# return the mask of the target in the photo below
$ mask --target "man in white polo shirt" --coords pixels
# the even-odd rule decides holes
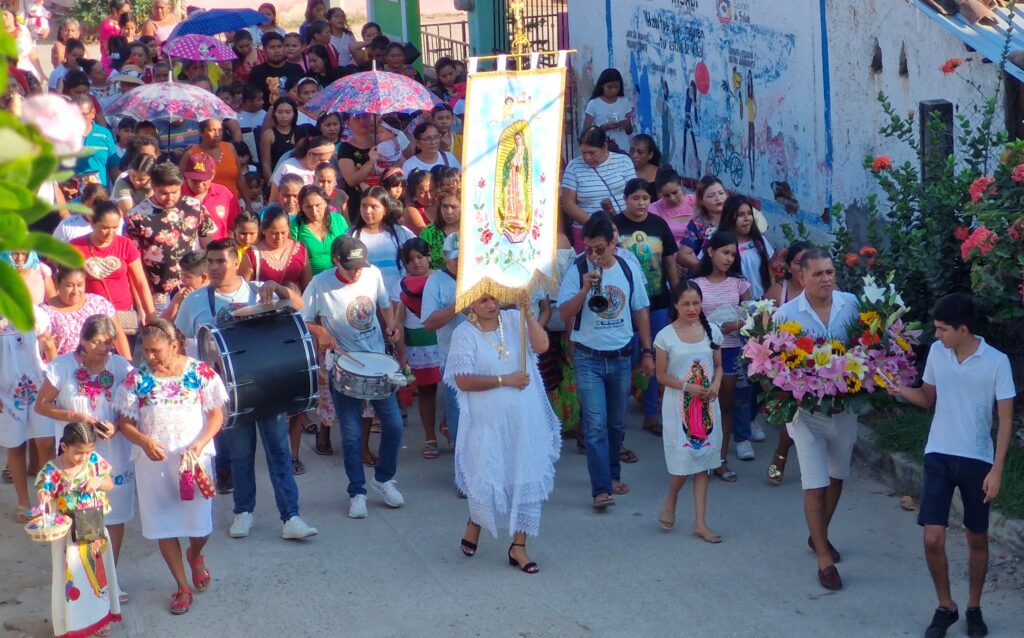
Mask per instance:
[[[975,334],[978,313],[971,295],[957,293],[940,298],[933,310],[936,340],[930,348],[921,388],[889,388],[890,392],[923,409],[935,409],[925,450],[924,477],[918,522],[924,529],[925,555],[936,591],[939,605],[925,634],[926,638],[941,638],[960,616],[951,594],[945,545],[949,513],[954,490],[959,489],[963,504],[963,519],[969,551],[970,586],[966,613],[968,636],[986,636],[988,631],[981,614],[980,601],[988,565],[988,543],[989,505],[998,495],[1012,431],[1013,401],[1016,394],[1009,358]],[[993,402],[997,407],[999,423],[994,450],[992,438]]]
[[[828,529],[842,493],[843,481],[849,476],[850,462],[857,434],[856,416],[847,412],[830,415],[799,410],[787,428],[795,444],[800,466],[806,518],[810,532],[808,543],[818,556],[818,577],[821,585],[828,590],[841,590],[842,583],[835,565],[840,559],[840,554],[829,541]],[[816,337],[845,339],[848,325],[857,318],[857,300],[855,295],[837,290],[834,264],[829,254],[817,247],[806,250],[800,261],[805,287],[801,295],[783,305],[775,316],[775,323],[797,321],[805,332]]]
[[[304,292],[302,315],[322,350],[335,350],[337,354],[367,352],[385,354],[385,338],[394,343],[401,335],[390,310],[390,300],[380,270],[368,262],[366,245],[352,236],[341,236],[334,241],[331,248],[332,261],[337,267],[317,274]],[[361,451],[362,400],[342,393],[336,388],[332,374],[330,391],[342,433],[344,466],[349,480],[348,489],[350,500],[349,517],[364,519],[367,515],[365,480]],[[381,436],[378,463],[370,483],[382,497],[387,507],[398,508],[405,503],[394,479],[404,423],[393,391],[387,398],[370,401],[381,421]]]

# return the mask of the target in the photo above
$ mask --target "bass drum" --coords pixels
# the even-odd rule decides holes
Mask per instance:
[[[229,399],[224,426],[228,428],[254,424],[255,419],[270,417],[279,414],[296,414],[314,408],[318,396],[317,373],[318,368],[312,337],[300,315],[293,311],[273,312],[232,320],[218,325],[204,324],[198,329],[197,342],[200,358],[214,368],[223,380]]]

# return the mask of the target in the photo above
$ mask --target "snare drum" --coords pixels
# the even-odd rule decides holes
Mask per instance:
[[[254,424],[254,419],[271,417],[278,414],[294,414],[313,409],[318,396],[317,373],[318,368],[312,337],[300,315],[289,309],[276,306],[263,313],[236,313],[230,321],[216,325],[204,324],[198,329],[197,340],[200,358],[212,366],[222,378],[229,398],[224,424],[225,428]]]
[[[397,387],[404,384],[404,375],[401,375],[398,361],[385,354],[369,352],[350,352],[341,355],[335,354],[332,370],[333,385],[336,390],[348,396],[360,399],[373,400],[385,399],[393,393]],[[397,377],[402,377],[401,382]]]

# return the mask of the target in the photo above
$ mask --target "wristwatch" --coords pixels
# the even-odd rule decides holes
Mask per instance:
[[[641,352],[645,355],[649,355],[654,356],[655,354],[655,350],[652,346],[651,348],[642,348]]]

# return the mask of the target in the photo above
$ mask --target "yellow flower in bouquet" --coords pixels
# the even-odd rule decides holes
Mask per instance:
[[[817,366],[820,367],[828,366],[832,360],[832,348],[830,344],[825,344],[823,345],[819,345],[814,348],[811,354]]]
[[[854,394],[858,392],[862,389],[862,383],[860,379],[856,377],[850,377],[847,381],[847,389],[850,394]]]
[[[777,329],[781,331],[789,333],[795,336],[799,335],[802,330],[802,327],[800,323],[795,321],[790,321],[779,325]]]
[[[833,353],[840,356],[846,354],[846,346],[837,340],[832,340],[830,343]]]
[[[852,353],[848,353],[846,356],[846,369],[851,375],[859,381],[864,377],[867,372],[867,367],[862,357],[856,356]]]
[[[860,320],[873,332],[878,332],[881,327],[881,318],[877,312],[873,310],[860,313]]]
[[[909,353],[911,350],[911,346],[907,340],[903,337],[897,336],[895,339],[895,343],[905,352]]]

